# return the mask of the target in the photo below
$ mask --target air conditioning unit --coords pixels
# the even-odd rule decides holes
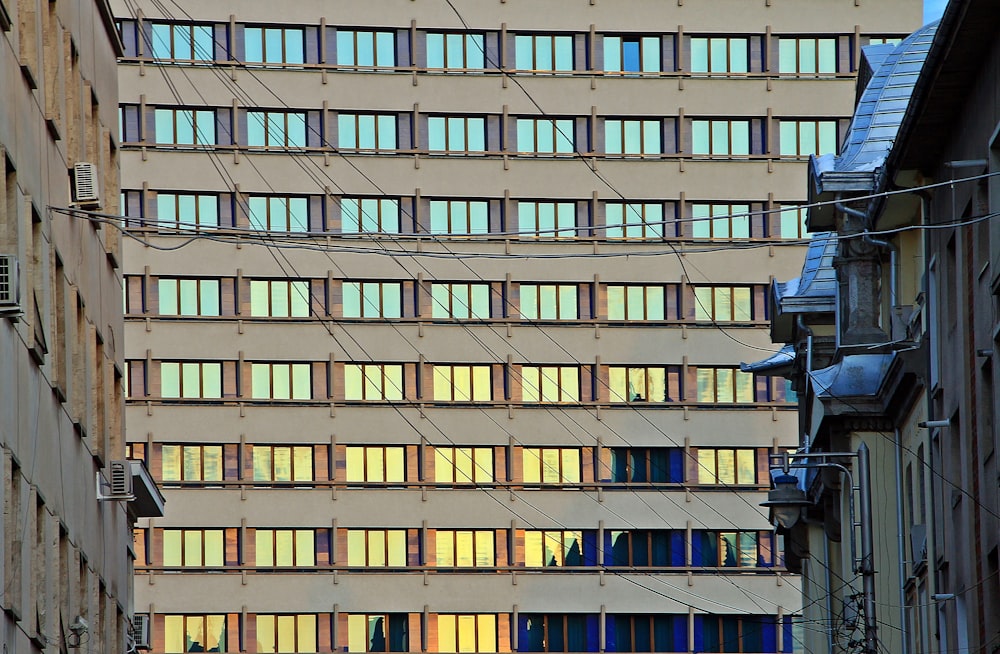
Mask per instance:
[[[150,650],[150,616],[147,614],[135,614],[132,618],[131,637],[134,650]]]
[[[74,164],[71,181],[72,185],[72,203],[82,207],[98,207],[100,202],[98,170],[95,164],[88,162],[79,162]]]
[[[19,264],[16,255],[4,254],[0,256],[0,312],[8,312],[13,309],[20,309],[19,296],[19,291],[20,287],[19,278]]]
[[[130,501],[135,499],[133,493],[131,463],[126,460],[116,460],[110,462],[109,471],[109,482],[104,482],[99,471],[97,474],[97,498],[102,501]]]

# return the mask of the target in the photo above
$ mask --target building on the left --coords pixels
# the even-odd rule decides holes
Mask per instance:
[[[132,619],[132,523],[137,516],[162,514],[163,500],[140,463],[125,461],[123,430],[122,274],[119,267],[121,234],[98,219],[100,212],[117,210],[120,174],[117,151],[117,74],[114,60],[122,50],[106,0],[0,0],[0,274],[0,507],[0,641],[4,654],[39,652],[124,653],[134,644]]]

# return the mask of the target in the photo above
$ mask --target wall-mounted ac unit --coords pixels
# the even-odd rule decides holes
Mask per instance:
[[[132,618],[131,636],[134,650],[150,650],[150,616],[147,614],[135,614]]]
[[[8,254],[0,254],[0,312],[7,312],[20,309],[19,296],[19,291],[20,287],[19,278],[19,264],[16,256]]]
[[[109,482],[104,482],[99,471],[97,474],[97,499],[103,501],[131,501],[135,499],[133,492],[131,464],[126,460],[116,460],[109,463]]]
[[[100,204],[99,181],[97,165],[89,162],[79,162],[74,164],[71,181],[72,203],[82,207],[98,207]]]

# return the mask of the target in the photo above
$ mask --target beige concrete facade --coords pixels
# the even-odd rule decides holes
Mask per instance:
[[[874,38],[898,38],[918,26],[921,7],[913,1],[764,2],[479,2],[445,2],[346,3],[331,13],[324,3],[114,3],[127,52],[121,64],[124,211],[144,240],[125,246],[129,445],[167,489],[169,512],[136,532],[141,584],[135,610],[151,614],[153,652],[204,651],[724,651],[793,652],[822,623],[800,623],[799,577],[786,573],[761,502],[769,488],[766,453],[798,444],[796,406],[781,380],[730,378],[733,368],[770,350],[764,294],[771,278],[792,278],[801,267],[798,220],[776,210],[804,201],[805,156],[816,147],[789,143],[816,130],[840,138],[852,111],[858,48]],[[520,67],[518,35],[571,41],[573,62],[564,70]],[[399,222],[381,233],[348,233],[352,202],[385,197],[399,200]],[[572,152],[527,152],[516,122],[530,117],[562,120],[555,140],[572,132]],[[260,229],[265,195],[308,206],[307,232]],[[528,202],[566,203],[565,239],[523,233]],[[346,62],[345,35],[367,31],[391,35],[393,56],[370,64]],[[433,66],[436,33],[446,33],[476,58],[466,34],[482,35],[485,64]],[[485,294],[483,313],[469,320],[443,306],[441,283],[481,285]],[[351,144],[345,126],[359,112],[391,117],[392,143]],[[442,212],[459,200],[486,214],[484,234],[441,233]],[[349,300],[357,284],[382,283],[380,302],[398,292],[392,309],[368,316]],[[624,199],[648,217],[643,238],[620,238],[613,217]],[[442,148],[437,119],[461,117],[464,143],[479,128],[483,146]],[[441,468],[456,447],[479,456],[472,475],[444,480]],[[256,29],[275,29],[283,61],[253,61]],[[791,40],[825,60],[821,71],[785,69]],[[642,312],[615,301],[622,286],[656,290]],[[701,70],[699,46],[726,49],[726,70]],[[612,142],[619,119],[629,145],[633,128],[656,136],[616,154]],[[622,368],[635,383],[644,367],[665,384],[622,389]],[[528,299],[537,291],[562,298],[536,317]],[[361,365],[384,365],[366,386],[351,383]],[[470,398],[442,384],[464,374],[472,378]],[[198,196],[198,210],[171,211],[175,196]],[[545,532],[550,553],[535,559],[531,542]],[[262,130],[253,122],[262,110],[282,124]],[[610,69],[616,42],[626,63]],[[456,560],[443,540],[455,538]],[[726,205],[705,221],[710,205]]]
[[[109,461],[124,459],[123,349],[121,239],[119,230],[70,215],[70,172],[79,161],[96,164],[96,199],[87,206],[114,212],[118,204],[117,82],[113,66],[121,48],[106,2],[43,2],[6,0],[0,3],[0,160],[4,163],[0,185],[0,255],[5,255],[4,301],[0,309],[0,451],[3,469],[0,497],[3,509],[0,543],[0,642],[4,652],[124,652],[130,623],[132,578],[131,523],[124,502],[97,500],[97,479],[107,482]]]

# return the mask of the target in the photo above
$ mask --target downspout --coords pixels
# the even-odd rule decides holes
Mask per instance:
[[[901,433],[897,426],[894,430],[895,462],[895,477],[897,509],[896,513],[897,529],[897,546],[899,562],[899,589],[900,623],[902,630],[900,654],[908,654],[909,650],[908,643],[909,630],[905,588],[907,567],[906,563],[904,537],[902,471],[903,463]]]
[[[825,597],[827,615],[832,621],[833,611],[833,585],[831,565],[830,539],[824,536],[823,541],[826,564],[826,599]],[[835,630],[832,623],[826,628],[828,639],[828,651],[832,654],[835,652]]]

